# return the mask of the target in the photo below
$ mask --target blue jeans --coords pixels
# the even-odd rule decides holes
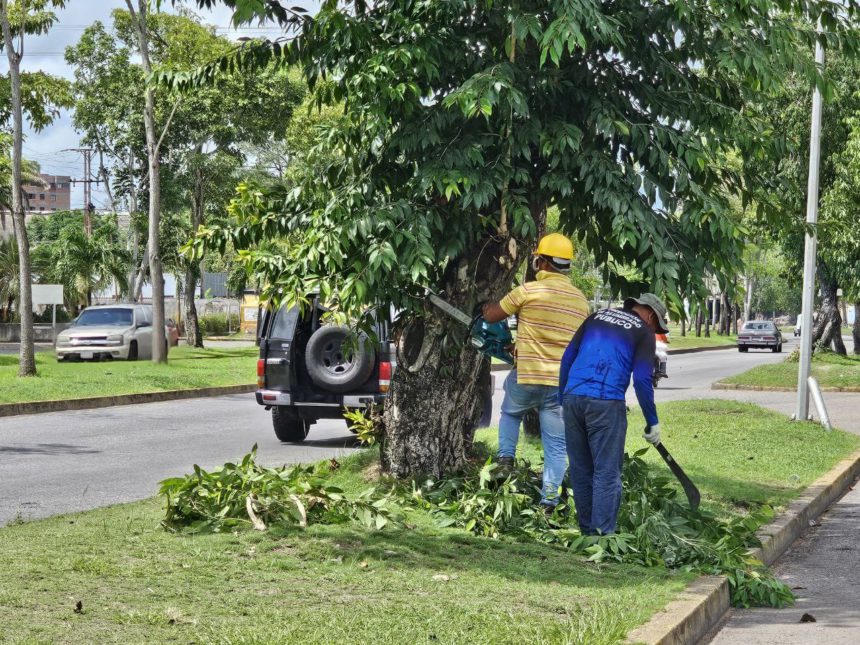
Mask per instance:
[[[622,491],[621,473],[627,427],[626,401],[614,400],[603,400],[569,394],[564,397],[563,410],[568,456],[571,464],[570,477],[580,529],[585,535],[608,534],[615,532]]]
[[[567,467],[564,424],[561,408],[558,401],[558,387],[549,385],[518,384],[516,368],[509,373],[504,383],[505,396],[502,403],[499,427],[499,457],[515,457],[521,423],[526,412],[530,410],[538,410],[544,456],[542,503],[553,505],[557,502],[560,487]]]

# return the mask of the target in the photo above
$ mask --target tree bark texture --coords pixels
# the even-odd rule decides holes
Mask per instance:
[[[724,292],[720,294],[720,299],[719,316],[717,332],[718,335],[726,335],[728,316],[727,296]]]
[[[188,267],[185,274],[185,311],[184,322],[186,337],[186,342],[188,346],[202,348],[204,347],[203,338],[200,329],[195,300],[196,291],[199,278],[199,274],[195,272],[194,268]]]
[[[711,334],[710,333],[711,316],[707,308],[707,300],[705,304],[706,307],[704,313],[705,322],[705,326],[704,337],[709,338]],[[716,301],[713,302],[714,306],[716,306]]]
[[[755,281],[753,275],[748,275],[744,277],[744,290],[743,313],[743,320],[746,321],[751,319],[751,309],[752,293],[755,286]]]
[[[148,243],[150,278],[152,289],[153,324],[152,329],[152,362],[159,363],[167,361],[165,325],[164,282],[160,253],[160,163],[159,154],[160,142],[156,135],[155,118],[154,90],[148,83],[144,92],[144,119],[149,175],[149,236]],[[149,35],[147,22],[148,0],[138,0],[138,12],[135,11],[131,0],[126,0],[137,32],[142,65],[147,78],[152,72],[149,54]]]
[[[821,300],[817,319],[813,327],[812,343],[815,348],[821,350],[832,349],[836,352],[843,355],[847,353],[841,337],[842,318],[839,311],[837,294],[838,284],[830,275],[826,265],[819,263],[818,272]]]
[[[738,334],[738,319],[741,314],[739,304],[735,303],[732,308],[732,313],[733,313],[731,322],[732,332],[735,336]]]
[[[185,278],[186,294],[185,323],[186,341],[189,346],[202,348],[204,346],[194,299],[197,285],[201,275],[201,261],[189,259]],[[192,232],[195,233],[204,220],[205,178],[201,169],[197,167],[194,172],[194,184],[192,192],[191,215]],[[196,152],[200,154],[203,146],[199,146]]]
[[[36,372],[34,342],[31,263],[21,191],[23,123],[20,66],[23,50],[23,34],[19,34],[19,43],[17,51],[14,45],[6,0],[0,0],[0,10],[4,43],[9,64],[13,129],[12,170],[12,219],[17,242],[19,259],[19,295],[18,299],[20,324],[19,376],[35,376]]]
[[[695,317],[695,337],[701,337],[702,331],[703,318],[702,309],[703,304],[697,309]]]
[[[852,329],[853,345],[853,353],[856,355],[860,355],[860,301],[854,301],[854,321]]]
[[[536,410],[530,410],[523,416],[522,430],[526,435],[539,438],[541,434],[539,415]],[[532,209],[537,219],[537,228],[536,243],[532,249],[532,253],[536,248],[537,243],[546,233],[546,209]],[[526,264],[525,281],[532,281],[536,279],[536,273],[532,265],[531,256],[526,259]]]
[[[398,367],[393,377],[383,416],[382,463],[387,471],[397,477],[425,474],[437,476],[461,469],[465,464],[482,408],[482,394],[490,379],[490,361],[470,347],[463,328],[440,311],[428,306],[425,317],[411,319],[400,332],[396,343]],[[468,313],[473,312],[480,303],[498,300],[509,286],[519,264],[516,256],[519,250],[513,241],[498,242],[484,239],[448,267],[442,286],[445,298],[453,305]]]

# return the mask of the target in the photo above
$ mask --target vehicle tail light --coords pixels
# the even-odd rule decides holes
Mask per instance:
[[[392,372],[390,362],[380,362],[379,367],[379,388],[380,392],[388,392],[390,385],[391,374]]]
[[[265,359],[258,359],[257,364],[257,385],[260,389],[264,387],[265,363]]]

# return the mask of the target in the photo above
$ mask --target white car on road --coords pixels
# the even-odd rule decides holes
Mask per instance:
[[[91,360],[98,360],[103,358],[135,360],[139,358],[151,358],[152,328],[152,310],[151,305],[127,304],[88,307],[79,315],[70,328],[58,334],[55,346],[58,362],[68,359]]]

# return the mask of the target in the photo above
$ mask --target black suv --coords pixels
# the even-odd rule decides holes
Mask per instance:
[[[390,339],[391,326],[387,316],[379,316],[374,326],[377,340],[374,344],[365,334],[349,340],[350,328],[321,322],[325,308],[315,296],[310,307],[284,309],[263,312],[258,329],[260,356],[257,365],[257,403],[271,409],[275,433],[278,439],[287,442],[302,442],[307,436],[310,426],[319,419],[342,418],[344,409],[365,408],[370,404],[384,401],[395,366],[395,351]]]

